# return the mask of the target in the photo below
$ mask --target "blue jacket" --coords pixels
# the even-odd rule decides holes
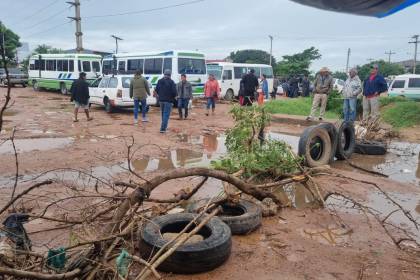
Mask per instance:
[[[379,93],[379,94],[387,91],[388,87],[386,82],[383,76],[381,75],[376,75],[374,79],[371,82],[369,76],[364,82],[363,91],[363,95],[366,96],[370,96],[376,94],[374,93]]]
[[[155,89],[157,93],[159,100],[159,102],[174,102],[177,95],[177,91],[176,86],[173,80],[169,78],[164,77],[159,80],[157,84]]]
[[[267,80],[263,80],[262,85],[262,89],[264,93],[268,93],[269,91],[268,82]]]

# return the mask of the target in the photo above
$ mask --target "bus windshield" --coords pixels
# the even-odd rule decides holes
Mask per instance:
[[[221,80],[222,76],[222,66],[216,65],[207,65],[207,68],[208,74],[213,74],[217,80]]]
[[[205,61],[204,59],[186,58],[178,58],[178,73],[181,74],[206,74],[206,68]]]

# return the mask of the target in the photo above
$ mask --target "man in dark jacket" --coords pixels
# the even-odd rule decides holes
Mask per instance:
[[[186,73],[181,75],[181,80],[177,85],[177,103],[178,107],[179,117],[180,120],[185,119],[187,119],[188,115],[188,108],[190,99],[192,99],[193,95],[192,91],[193,91],[191,83],[187,81]],[[184,110],[184,115],[183,112],[183,108]]]
[[[310,82],[308,78],[308,75],[305,75],[302,81],[302,96],[305,97],[309,97],[310,93]]]
[[[74,113],[74,122],[78,122],[78,112],[79,108],[85,109],[84,110],[88,121],[91,121],[93,118],[89,116],[89,97],[90,99],[89,90],[89,85],[86,81],[86,73],[82,72],[79,75],[79,79],[73,82],[70,90],[71,94],[71,102],[75,101],[74,102],[75,106]]]
[[[366,120],[370,116],[374,118],[379,117],[379,95],[382,93],[387,91],[387,84],[383,76],[378,73],[378,65],[372,65],[370,76],[364,81],[363,90],[363,119]]]
[[[298,96],[299,89],[298,84],[299,81],[295,74],[289,81],[290,91],[290,97],[293,98],[297,98]]]
[[[255,97],[255,93],[259,86],[258,78],[255,75],[255,70],[251,69],[249,73],[245,75],[242,79],[242,81],[244,88],[243,94],[244,96],[244,100],[242,106],[252,106]]]
[[[164,70],[164,77],[159,80],[156,86],[155,91],[158,97],[160,105],[161,111],[162,122],[161,123],[160,133],[166,133],[171,112],[173,104],[174,104],[177,93],[176,85],[171,78],[171,70]]]

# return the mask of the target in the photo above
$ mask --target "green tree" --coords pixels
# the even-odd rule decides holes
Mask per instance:
[[[339,71],[335,71],[332,75],[334,78],[344,80],[344,82],[347,78],[347,73]]]
[[[320,54],[319,50],[314,47],[309,48],[304,50],[303,52],[291,55],[287,55],[283,56],[283,60],[278,63],[275,69],[277,75],[285,76],[299,74],[310,74],[309,67],[313,61],[321,58],[321,54]]]
[[[235,52],[231,52],[229,57],[233,62],[238,63],[252,63],[265,64],[269,64],[270,60],[270,54],[262,50],[258,50],[251,49],[247,50],[239,50]],[[274,66],[276,62],[274,56],[272,60]]]
[[[359,66],[357,68],[359,76],[362,80],[366,79],[369,75],[372,67],[376,63],[379,67],[379,73],[383,75],[385,77],[392,75],[399,75],[404,74],[405,70],[402,66],[394,63],[389,63],[383,60],[377,60],[379,61],[374,61],[370,63]]]
[[[19,40],[21,38],[15,33],[9,29],[0,22],[0,44],[4,45],[5,50],[6,58],[9,62],[13,62],[15,60],[16,50],[17,48],[21,46],[21,44]],[[3,39],[4,37],[4,41],[3,43]]]
[[[34,54],[41,54],[58,53],[63,53],[63,50],[58,48],[55,48],[51,46],[44,44],[37,46],[34,51]]]

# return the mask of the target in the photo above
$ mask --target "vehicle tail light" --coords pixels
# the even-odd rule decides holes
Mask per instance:
[[[122,90],[120,89],[118,89],[117,94],[117,98],[122,98]]]

